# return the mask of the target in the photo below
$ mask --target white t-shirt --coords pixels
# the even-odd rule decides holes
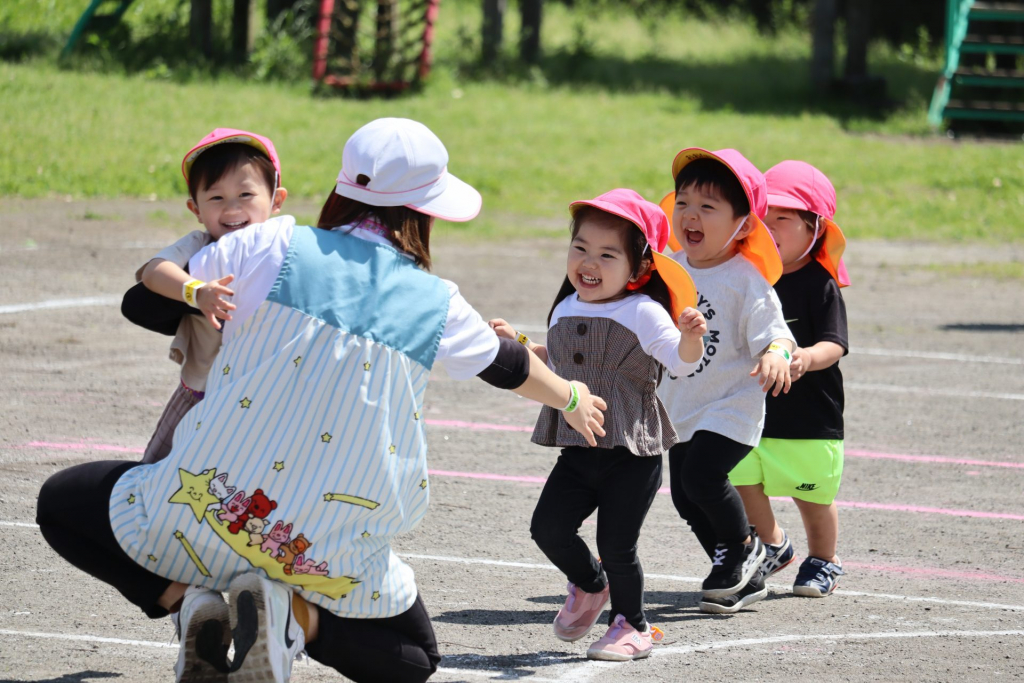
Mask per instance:
[[[708,332],[704,356],[690,375],[670,373],[657,389],[682,443],[689,441],[697,430],[711,431],[743,444],[757,446],[764,423],[765,396],[756,378],[748,376],[772,340],[786,338],[796,343],[784,320],[781,304],[772,287],[749,261],[739,255],[718,266],[702,269],[690,267],[684,253],[672,255],[692,276],[698,291],[698,308],[707,320]]]
[[[610,318],[635,333],[643,351],[664,366],[668,372],[683,376],[694,371],[701,361],[688,363],[679,357],[678,349],[681,333],[664,307],[645,294],[634,294],[620,300],[608,303],[588,303],[579,300],[577,294],[572,294],[561,301],[554,309],[549,327],[554,327],[560,318],[580,316]]]
[[[233,273],[236,279],[228,286],[236,292],[231,301],[236,306],[231,319],[223,324],[224,344],[228,342],[265,301],[277,279],[287,254],[295,222],[292,216],[280,216],[264,223],[231,233],[203,249],[189,261],[190,275],[208,282]],[[435,360],[443,365],[452,379],[463,380],[476,376],[493,362],[499,347],[498,338],[479,314],[461,295],[455,283],[443,279],[449,291],[449,305],[445,327]],[[365,240],[391,245],[390,241],[372,231],[346,226],[339,229]]]

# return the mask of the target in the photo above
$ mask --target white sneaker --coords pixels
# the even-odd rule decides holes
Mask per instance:
[[[191,586],[185,591],[180,611],[171,615],[180,643],[179,654],[175,667],[175,679],[177,683],[228,683],[228,669],[226,657],[231,638],[228,607],[220,593],[196,586]]]
[[[233,629],[235,651],[229,679],[231,683],[287,683],[290,679],[292,662],[305,648],[304,633],[294,617],[292,610],[293,591],[284,584],[267,579],[256,573],[248,573],[236,577],[230,584],[230,616]]]

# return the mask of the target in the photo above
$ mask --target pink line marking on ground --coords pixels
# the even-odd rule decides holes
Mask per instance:
[[[1024,463],[1015,462],[989,461],[930,455],[913,455],[886,453],[857,449],[845,449],[846,456],[874,459],[884,459],[913,462],[970,465],[975,466],[1012,468],[1019,469],[1024,469]]]
[[[469,422],[458,420],[447,420],[425,419],[426,424],[439,427],[447,427],[467,429],[478,431],[500,431],[523,432],[532,432],[534,427],[528,426]]]
[[[1016,514],[940,508],[924,506],[848,501],[836,501],[836,505],[842,508],[869,509],[922,514],[935,514],[959,517],[991,519],[1004,519],[1024,521],[1024,515]],[[34,441],[26,444],[21,448],[31,448],[67,450],[77,450],[130,453],[143,453],[143,449],[104,444],[78,442],[74,443],[63,443]],[[547,478],[523,475],[506,475],[494,473],[478,473],[437,470],[429,470],[432,476],[543,484]],[[666,494],[671,493],[668,487],[659,488],[659,493]],[[789,501],[789,498],[773,498],[772,500]]]
[[[961,579],[973,581],[987,581],[1004,582],[1024,584],[1024,578],[1020,578],[977,572],[968,572],[937,569],[912,567],[897,565],[882,565],[863,563],[843,560],[843,568],[849,568],[887,573],[895,573],[938,577],[938,578]]]

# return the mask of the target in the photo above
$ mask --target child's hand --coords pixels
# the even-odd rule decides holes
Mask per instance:
[[[204,316],[216,330],[222,327],[217,318],[227,321],[232,319],[229,312],[236,309],[235,305],[227,301],[222,297],[235,295],[233,291],[225,286],[234,280],[233,275],[228,275],[220,279],[207,283],[200,288],[196,295],[196,303]]]
[[[790,364],[782,357],[774,353],[765,353],[750,374],[753,378],[759,375],[758,382],[764,392],[768,392],[774,385],[773,396],[778,396],[780,392],[787,394],[791,386]]]
[[[607,404],[601,397],[592,395],[585,383],[574,381],[570,383],[576,386],[579,396],[578,407],[572,412],[561,412],[565,419],[571,428],[583,435],[591,447],[596,447],[597,443],[595,435],[604,437],[606,433],[603,427],[604,421],[603,411],[607,409]]]
[[[797,348],[792,355],[792,361],[790,365],[790,372],[793,383],[801,378],[808,370],[811,360],[811,356],[809,351],[803,348]]]
[[[489,320],[488,324],[495,332],[500,337],[515,340],[516,338],[516,332],[512,326],[506,321],[500,318]]]
[[[678,326],[683,336],[692,339],[700,339],[707,334],[707,323],[702,313],[696,309],[687,306],[682,312],[678,320]]]

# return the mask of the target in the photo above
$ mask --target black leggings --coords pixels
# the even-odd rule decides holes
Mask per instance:
[[[134,562],[116,541],[109,519],[109,500],[114,485],[127,470],[143,464],[137,462],[101,461],[82,464],[56,473],[45,482],[39,494],[37,520],[44,538],[59,555],[76,567],[113,587],[153,619],[169,614],[156,603],[172,581],[151,572]],[[342,618],[319,606],[319,636],[305,648],[311,658],[358,682],[424,682],[435,672],[440,661],[435,635],[421,597],[404,613],[393,617],[376,619]]]
[[[690,441],[676,444],[669,451],[671,493],[673,502],[679,514],[688,524],[709,557],[713,557],[716,543],[740,543],[751,533],[742,500],[728,477],[729,472],[752,450],[751,446],[739,443],[716,433],[702,430],[695,433]]]
[[[531,521],[531,535],[545,555],[580,589],[592,593],[601,591],[608,584],[611,601],[609,623],[620,613],[636,629],[645,630],[643,571],[637,555],[637,544],[640,530],[662,480],[662,457],[638,457],[624,448],[610,449],[571,447],[563,450],[545,484]],[[597,530],[597,546],[601,559],[599,563],[578,533],[581,523],[598,509]]]

